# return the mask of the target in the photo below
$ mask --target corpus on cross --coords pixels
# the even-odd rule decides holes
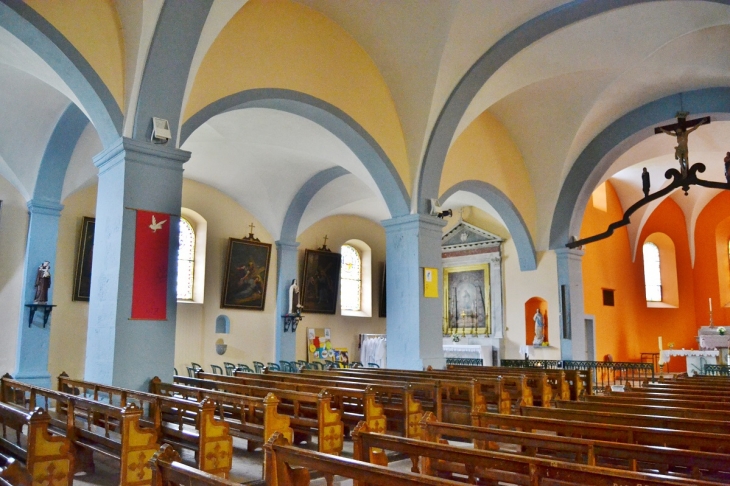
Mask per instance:
[[[710,123],[710,118],[709,116],[687,121],[686,118],[689,113],[685,112],[677,112],[677,123],[655,128],[655,134],[663,133],[677,138],[677,145],[675,148],[675,158],[680,164],[682,178],[687,176],[689,167],[688,152],[688,138],[689,134],[701,126]]]

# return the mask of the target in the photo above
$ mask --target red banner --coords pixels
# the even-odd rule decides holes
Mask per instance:
[[[170,215],[166,214],[137,210],[132,299],[131,319],[160,320],[166,320],[166,312],[170,223]]]

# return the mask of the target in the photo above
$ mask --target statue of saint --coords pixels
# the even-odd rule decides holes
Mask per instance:
[[[39,304],[46,304],[48,301],[48,292],[51,284],[50,263],[49,261],[45,261],[38,267],[35,283],[35,292],[34,303]]]
[[[650,175],[646,167],[644,167],[642,173],[642,189],[645,197],[648,197],[650,190]]]
[[[533,346],[541,346],[544,340],[544,323],[542,315],[538,307],[533,318],[535,325],[535,337],[533,341]]]
[[[297,314],[301,312],[302,305],[300,303],[300,289],[295,278],[289,288],[289,314]]]
[[[728,183],[729,185],[730,183],[730,152],[726,152],[728,153],[724,159],[725,171],[725,176]]]

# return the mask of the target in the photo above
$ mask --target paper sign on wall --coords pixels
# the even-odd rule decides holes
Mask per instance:
[[[424,297],[431,298],[438,298],[438,271],[436,268],[432,268],[424,267]]]

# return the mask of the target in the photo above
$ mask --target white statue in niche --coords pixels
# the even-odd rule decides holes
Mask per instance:
[[[533,342],[533,346],[541,346],[544,340],[544,321],[542,315],[538,307],[533,318],[535,325],[535,336]]]
[[[289,314],[297,314],[301,312],[301,308],[303,307],[300,303],[300,289],[295,278],[289,288]]]

